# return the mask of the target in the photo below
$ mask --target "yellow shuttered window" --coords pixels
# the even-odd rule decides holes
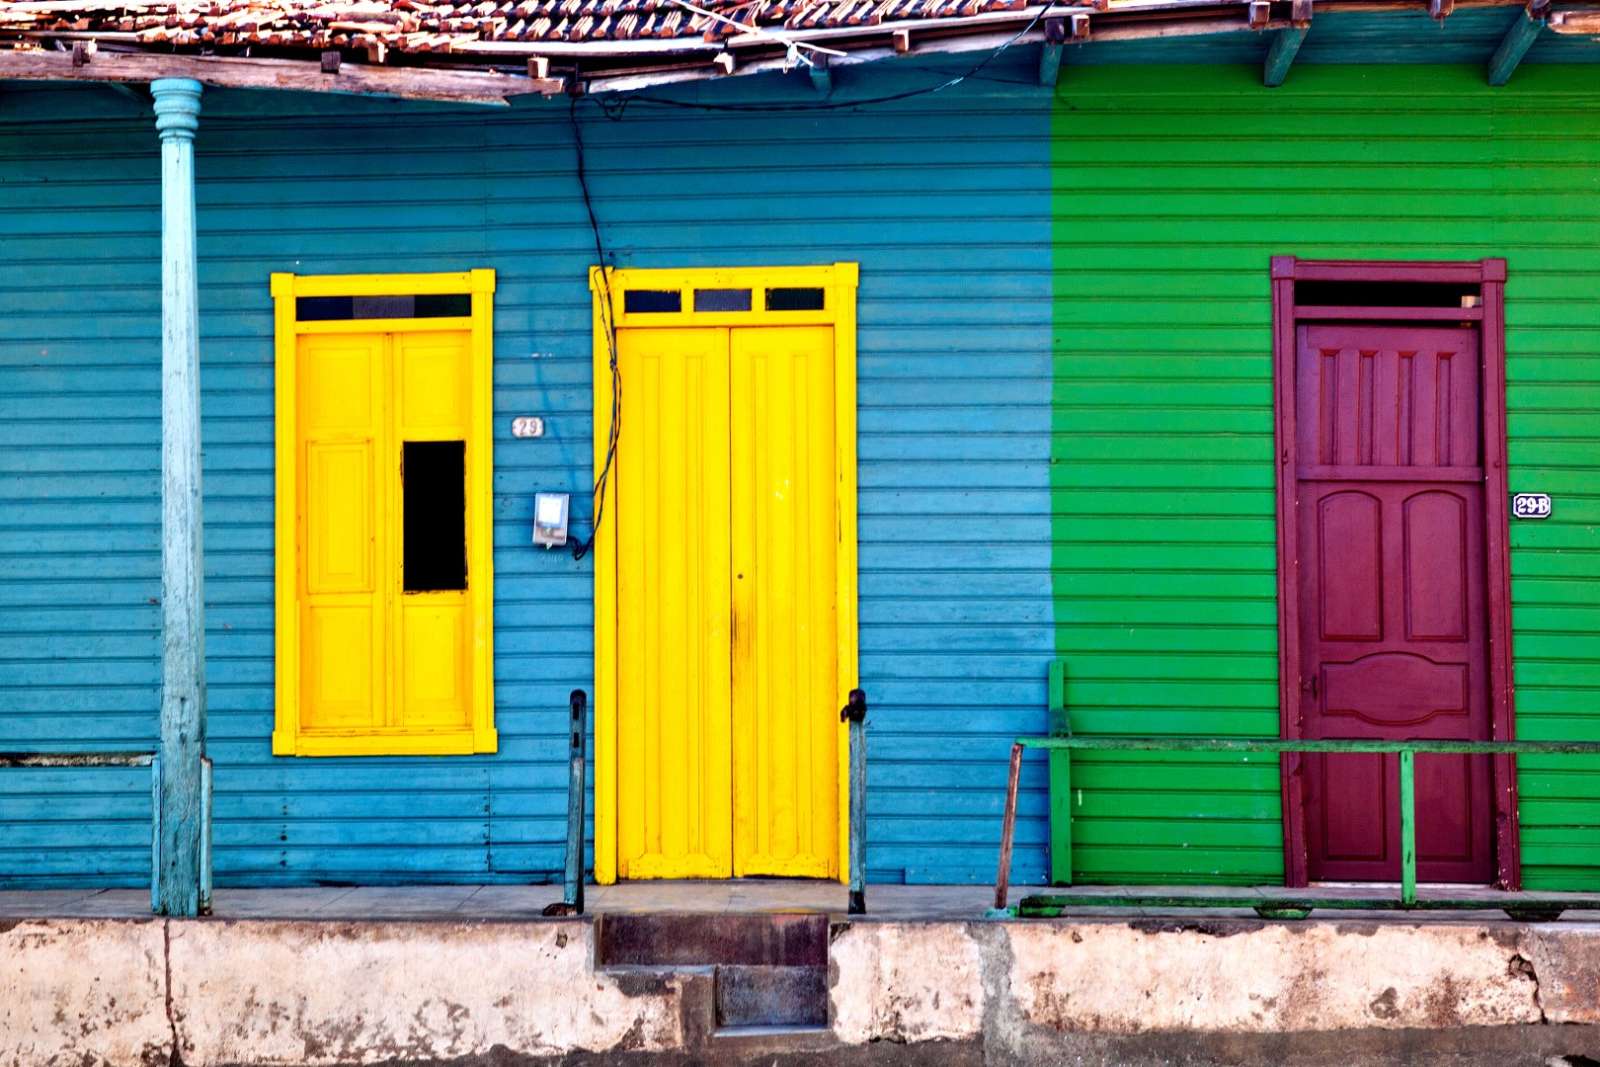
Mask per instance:
[[[437,274],[322,276],[272,275],[276,331],[276,695],[274,754],[312,756],[476,753],[496,750],[492,685],[492,472],[491,395],[493,271]]]

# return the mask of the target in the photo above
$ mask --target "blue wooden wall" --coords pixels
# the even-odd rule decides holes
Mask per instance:
[[[563,865],[565,695],[592,678],[591,566],[528,545],[534,491],[573,491],[578,532],[587,533],[591,393],[586,268],[593,258],[564,101],[490,110],[323,97],[207,91],[198,142],[210,750],[217,767],[216,870],[219,885],[550,880]],[[1049,558],[1050,253],[1046,94],[1034,85],[1035,51],[1018,49],[953,90],[858,111],[711,113],[633,104],[618,121],[582,105],[596,209],[616,264],[641,267],[860,262],[860,675],[872,699],[869,868],[874,881],[966,882],[992,879],[1008,738],[1044,729],[1044,671],[1052,646]],[[496,269],[496,690],[501,752],[489,757],[317,760],[273,758],[272,337],[268,274],[472,269]],[[156,139],[148,112],[105,89],[42,90],[15,86],[0,92],[0,502],[0,748],[154,746],[159,691],[159,225]],[[0,771],[0,886],[139,883],[148,877],[148,784],[144,771]],[[938,82],[959,65],[923,62],[836,74],[836,98],[883,95]],[[816,102],[805,77],[738,80],[676,94],[680,100]],[[1015,871],[1022,881],[1044,876],[1044,779],[1030,765]],[[511,440],[508,422],[517,413],[547,417],[547,438]]]

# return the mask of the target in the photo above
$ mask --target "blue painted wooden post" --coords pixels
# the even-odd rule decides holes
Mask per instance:
[[[162,192],[162,346],[163,654],[160,744],[158,872],[156,911],[169,915],[192,916],[201,913],[206,836],[203,770],[205,719],[198,332],[193,141],[198,125],[202,85],[191,79],[159,79],[151,84],[157,128],[161,144]]]

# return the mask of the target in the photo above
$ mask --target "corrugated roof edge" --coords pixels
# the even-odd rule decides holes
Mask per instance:
[[[755,73],[801,71],[826,95],[832,69],[902,56],[992,52],[1023,44],[1043,44],[1039,83],[1054,85],[1064,45],[1238,34],[1263,35],[1263,49],[1285,35],[1303,35],[1312,14],[1310,0],[1113,0],[1025,6],[1021,0],[705,0],[704,8],[691,0],[577,0],[578,18],[527,20],[555,0],[492,0],[434,3],[431,22],[417,22],[414,0],[351,4],[347,21],[326,14],[337,7],[304,0],[223,0],[204,12],[170,3],[121,6],[72,0],[37,0],[0,7],[0,79],[141,83],[164,77],[189,77],[216,86],[338,92],[501,105],[518,96],[616,92]],[[1451,0],[1331,0],[1315,5],[1317,14],[1427,11],[1441,21],[1458,8]],[[1547,0],[1533,0],[1528,17],[1559,32],[1581,33],[1583,8],[1553,10]],[[1496,0],[1473,0],[1458,7],[1515,11],[1523,5]],[[437,17],[440,10],[473,12],[472,17]],[[665,19],[667,9],[677,9],[684,19]]]

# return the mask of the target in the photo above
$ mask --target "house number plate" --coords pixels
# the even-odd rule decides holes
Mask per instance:
[[[1546,519],[1552,514],[1552,501],[1550,495],[1543,493],[1517,493],[1512,498],[1512,513],[1514,517],[1524,519]]]

